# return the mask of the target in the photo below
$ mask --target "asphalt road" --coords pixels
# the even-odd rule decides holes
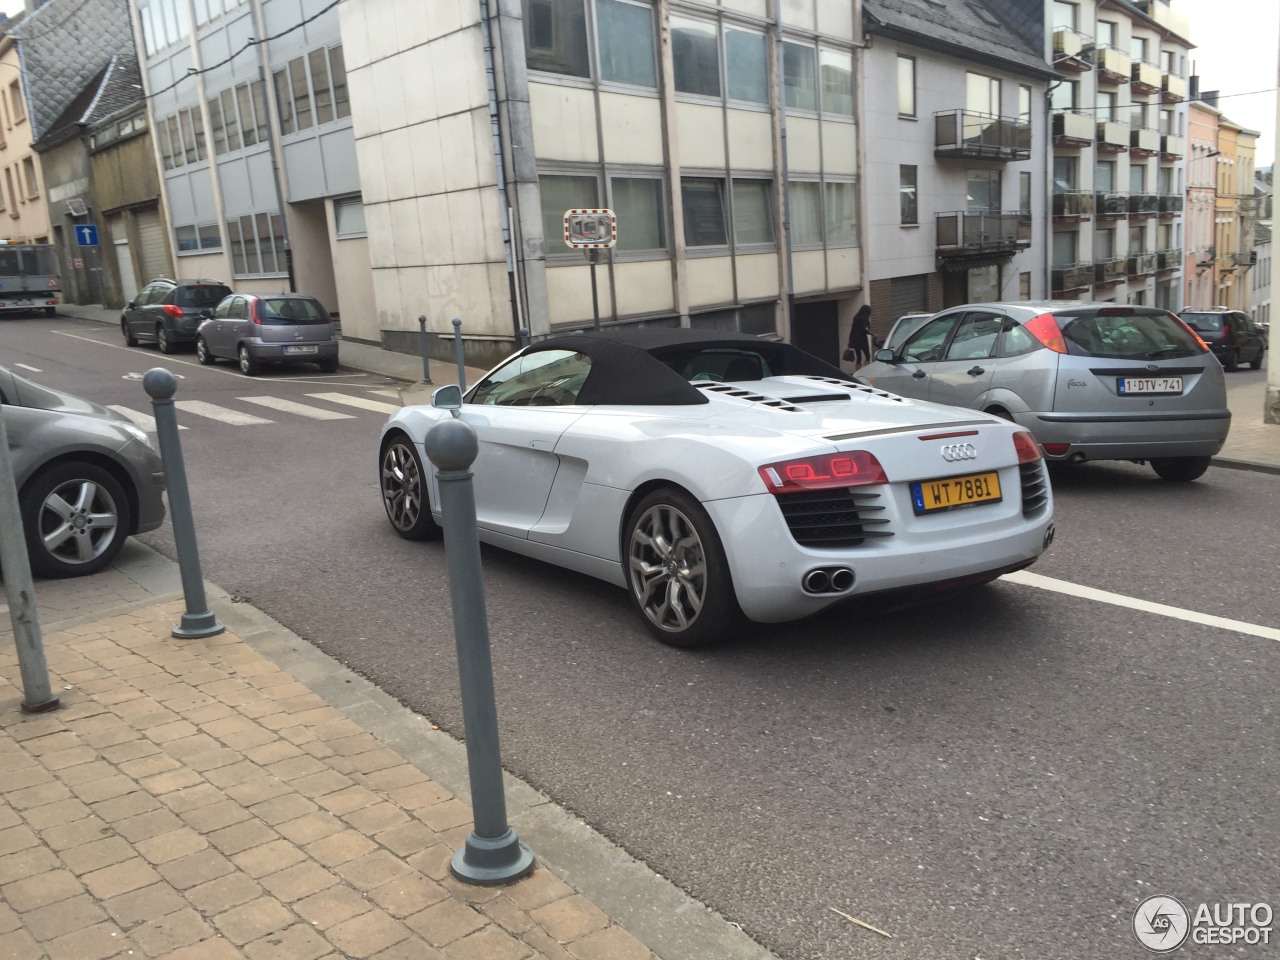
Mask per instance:
[[[1014,584],[995,583],[949,603],[900,611],[845,609],[803,623],[755,629],[720,649],[678,653],[651,640],[615,587],[486,548],[484,557],[505,763],[512,770],[789,960],[865,958],[1120,958],[1146,956],[1129,929],[1135,904],[1155,892],[1192,902],[1280,900],[1276,690],[1280,646],[1275,641]],[[224,364],[212,372],[185,355],[178,398],[200,399],[276,421],[239,427],[180,413],[206,576],[261,608],[447,729],[461,728],[442,546],[397,539],[383,516],[376,481],[376,444],[383,415],[307,397],[325,391],[376,399],[377,378],[288,373],[248,379]],[[1160,482],[1148,468],[1116,463],[1056,471],[1058,541],[1033,572],[1148,600],[1268,626],[1280,625],[1280,477],[1215,468],[1191,486]],[[146,410],[141,384],[122,378],[160,363],[152,347],[126,351],[110,327],[58,318],[0,324],[0,363],[38,367],[32,378],[106,402]],[[242,402],[240,396],[269,395],[351,413],[351,420],[314,421]],[[845,922],[831,906],[894,934],[891,941]],[[1186,948],[1259,957],[1277,948]],[[143,539],[172,556],[168,526]]]

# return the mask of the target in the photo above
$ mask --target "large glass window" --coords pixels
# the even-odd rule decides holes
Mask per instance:
[[[652,88],[656,86],[653,11],[651,7],[626,0],[596,0],[596,14],[599,43],[600,73],[603,80]]]
[[[783,42],[783,81],[785,105],[789,108],[803,110],[816,110],[816,52],[813,47],[787,41]]]
[[[1067,80],[1056,84],[1051,93],[1051,101],[1052,109],[1056,111],[1068,111],[1073,110],[1077,107],[1079,82]]]
[[[1070,28],[1074,30],[1077,26],[1078,12],[1077,4],[1063,0],[1054,0],[1053,7],[1053,26]]]
[[[286,135],[296,131],[289,87],[287,70],[281,70],[274,73],[273,78],[277,105],[279,110],[282,135]]]
[[[1026,170],[1019,172],[1019,212],[1030,215],[1032,207],[1032,174]]]
[[[853,116],[853,68],[852,53],[823,49],[819,53],[819,66],[822,85],[821,104],[824,113],[846,116]]]
[[[338,119],[350,117],[349,97],[345,67],[345,58],[342,46],[338,45],[329,49],[330,71],[332,79],[335,114]]]
[[[565,350],[543,350],[521,355],[512,359],[479,382],[467,398],[468,403],[486,405],[519,406],[544,406],[573,405],[591,370],[591,360],[586,355]]]
[[[241,83],[235,89],[235,96],[241,123],[241,134],[244,146],[248,147],[257,143],[257,126],[254,118],[249,87],[247,83]]]
[[[999,79],[970,72],[966,74],[966,107],[968,111],[986,115],[995,116],[1000,114],[1001,94],[1001,83]]]
[[[813,181],[790,181],[789,186],[791,238],[793,245],[821,245],[823,237],[822,230],[823,219],[820,184]]]
[[[259,142],[266,142],[268,138],[268,121],[262,81],[256,80],[251,82],[250,87],[253,106],[253,113],[257,126],[257,138]]]
[[[1146,230],[1145,226],[1130,227],[1129,244],[1129,251],[1130,255],[1135,255],[1145,253],[1146,249]]]
[[[234,151],[241,149],[241,142],[237,114],[237,110],[232,89],[221,93],[222,114],[226,130],[227,150]]]
[[[1072,231],[1053,234],[1053,266],[1057,268],[1068,267],[1077,264],[1078,232]]]
[[[1148,39],[1141,37],[1135,36],[1131,38],[1130,57],[1135,62],[1147,60],[1148,44]]]
[[[918,171],[916,165],[900,165],[900,223],[906,225],[914,225],[918,223],[917,181]]]
[[[293,102],[296,127],[299,131],[309,129],[313,124],[311,98],[307,80],[305,58],[299,57],[291,61],[289,65],[290,88]]]
[[[765,34],[729,27],[724,29],[724,41],[727,79],[727,95],[731,99],[764,104],[768,102],[767,71],[767,50]]]
[[[1105,91],[1098,91],[1096,102],[1096,116],[1099,121],[1114,121],[1116,114],[1116,110],[1117,96],[1115,92]]]
[[[1073,157],[1054,157],[1053,164],[1053,193],[1060,193],[1075,192],[1077,185],[1077,159]]]
[[[663,180],[656,178],[613,177],[610,184],[612,206],[621,225],[618,235],[617,250],[665,250],[667,246],[665,229]]]
[[[716,26],[710,22],[673,16],[670,19],[671,41],[674,70],[674,85],[677,92],[716,97],[720,96],[720,75],[717,33]]]
[[[542,207],[545,251],[549,253],[567,252],[569,248],[563,244],[565,211],[570,209],[595,208],[599,206],[599,190],[597,178],[593,176],[546,174],[538,176]]]
[[[199,247],[199,240],[197,231],[194,225],[189,226],[180,226],[175,228],[176,244],[178,252],[185,252],[197,250]]]
[[[828,182],[825,186],[826,237],[828,245],[856,245],[858,241],[857,207],[856,184],[849,182]]]
[[[327,51],[322,48],[310,52],[308,57],[315,99],[315,117],[317,125],[331,122],[334,118],[332,95],[329,80]]]
[[[903,56],[897,56],[897,80],[898,112],[900,116],[916,117],[916,78],[915,74],[916,62],[913,57]]]
[[[1002,201],[1002,172],[998,170],[969,170],[967,174],[967,211],[973,213],[997,213],[1001,211]]]
[[[201,249],[220,249],[222,246],[221,234],[217,224],[206,224],[198,227],[199,240]]]
[[[1115,161],[1099,161],[1096,166],[1095,173],[1095,190],[1100,193],[1112,193],[1115,188],[1115,174],[1116,166]]]
[[[524,16],[527,66],[531,69],[586,78],[590,76],[585,7],[584,0],[524,0]]]
[[[1097,47],[1114,47],[1116,38],[1116,23],[1098,19],[1095,31],[1096,33],[1095,40]]]
[[[1135,164],[1130,165],[1130,194],[1145,194],[1147,183],[1147,168],[1145,164]]]
[[[185,153],[182,141],[178,117],[174,115],[167,118],[167,123],[173,158],[173,166],[178,167],[185,164]]]
[[[179,112],[179,120],[186,163],[196,163],[197,154],[194,129],[192,125],[191,111],[185,109]]]
[[[684,217],[685,246],[692,247],[722,246],[728,244],[725,223],[724,180],[720,178],[687,177],[681,179],[681,194]]]
[[[1114,258],[1115,242],[1115,230],[1098,230],[1094,236],[1094,256],[1095,262],[1104,262]]]
[[[735,241],[737,245],[773,244],[775,239],[773,224],[772,191],[772,182],[764,179],[733,179],[732,184]]]

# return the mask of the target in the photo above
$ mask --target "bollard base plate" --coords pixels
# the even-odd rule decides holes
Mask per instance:
[[[450,870],[454,877],[463,882],[475,885],[490,886],[514,882],[529,874],[533,869],[535,861],[532,853],[518,838],[514,829],[510,829],[500,838],[480,838],[473,832],[468,834],[464,847],[455,852],[450,862]]]
[[[220,634],[225,631],[225,627],[218,621],[212,612],[207,610],[201,613],[183,613],[179,624],[172,629],[171,636],[182,639],[194,639],[210,637]]]
[[[37,714],[51,711],[60,707],[60,698],[56,697],[52,697],[51,699],[42,703],[33,705],[23,702],[21,705],[21,712],[31,714]]]

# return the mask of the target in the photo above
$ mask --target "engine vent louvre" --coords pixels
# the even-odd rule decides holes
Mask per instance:
[[[777,409],[794,412],[803,412],[800,408],[784,400],[754,393],[731,385],[711,382],[713,383],[698,383],[694,385],[708,392],[714,392],[760,404]]]
[[[882,498],[880,493],[855,492],[850,488],[832,490],[810,491],[782,494],[775,496],[791,533],[797,543],[804,546],[834,548],[858,546],[868,539],[885,538],[895,535],[888,527],[889,519],[876,515],[885,510],[885,506],[876,502]]]
[[[832,378],[815,375],[803,375],[805,379],[839,386],[846,389],[854,389],[878,397],[890,399],[897,402],[903,402],[904,398],[873,387],[869,385],[855,382],[837,380]]]
[[[1044,508],[1048,501],[1048,481],[1042,461],[1023,463],[1020,467],[1021,480],[1022,512],[1024,516],[1031,516]]]

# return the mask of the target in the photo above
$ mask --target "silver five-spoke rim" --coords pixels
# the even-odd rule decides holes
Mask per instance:
[[[693,525],[685,515],[669,504],[658,504],[644,512],[633,527],[629,552],[629,564],[632,589],[646,617],[658,628],[672,633],[686,630],[696,619],[704,604],[707,587],[707,566],[702,543]]]
[[[251,359],[247,347],[241,346],[239,353],[239,365],[243,372],[248,373],[251,365]]]
[[[417,522],[422,508],[422,490],[421,477],[417,462],[409,449],[400,443],[394,443],[387,450],[382,460],[381,480],[384,503],[390,520],[399,531],[409,531]]]
[[[115,536],[118,523],[117,505],[108,491],[93,481],[78,479],[63,483],[47,495],[41,507],[38,526],[43,544],[48,553],[69,564],[83,564],[92,561],[109,548]]]
[[[207,349],[204,339],[197,340],[197,353],[198,359],[203,360],[207,358]]]

